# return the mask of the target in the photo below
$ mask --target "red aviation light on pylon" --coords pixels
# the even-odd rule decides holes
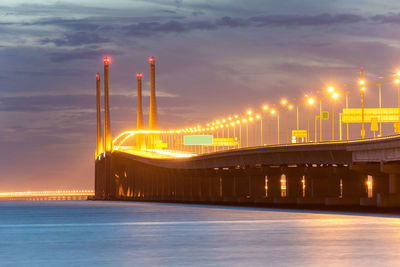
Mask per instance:
[[[153,56],[149,58],[149,61],[152,65],[155,61],[155,58]]]
[[[137,73],[136,77],[137,75],[137,78],[142,78],[142,73]]]
[[[104,64],[109,64],[111,61],[112,60],[108,57],[105,57],[104,60]]]
[[[99,80],[100,78],[100,74],[98,73],[96,73],[96,80]]]

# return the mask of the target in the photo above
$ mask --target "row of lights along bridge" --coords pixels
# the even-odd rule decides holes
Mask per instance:
[[[286,117],[286,124],[285,129],[286,139],[286,143],[296,142],[296,136],[289,137],[289,115],[291,110],[296,110],[296,130],[300,130],[299,109],[301,105],[305,105],[307,112],[307,136],[304,137],[305,142],[312,142],[309,135],[311,124],[314,124],[315,130],[314,142],[323,142],[323,128],[322,130],[324,116],[329,117],[328,112],[323,112],[322,107],[323,100],[327,97],[331,100],[331,140],[335,141],[335,103],[341,95],[341,91],[345,94],[346,109],[349,108],[349,91],[338,90],[333,86],[329,86],[326,90],[326,94],[322,91],[317,91],[315,96],[308,94],[304,95],[304,101],[300,101],[291,103],[286,99],[282,99],[279,105],[262,105],[258,113],[250,109],[242,116],[236,115],[210,122],[203,126],[199,125],[192,127],[163,131],[161,132],[169,134],[182,133],[186,134],[207,133],[216,132],[216,136],[230,137],[229,128],[231,130],[234,137],[236,128],[239,127],[239,134],[241,137],[242,131],[241,126],[245,124],[245,138],[246,147],[249,147],[249,123],[253,123],[260,120],[260,132],[259,136],[261,145],[271,145],[271,130],[271,116],[276,116],[276,128],[277,144],[281,144],[280,135],[281,131],[280,118],[280,113],[283,111]],[[365,139],[365,124],[368,122],[364,120],[365,101],[364,97],[366,89],[366,83],[363,77],[363,69],[361,68],[359,84],[359,88],[361,95],[361,138]],[[400,70],[393,77],[394,82],[397,86],[398,102],[398,108],[400,108]],[[310,119],[310,108],[318,102],[319,108],[319,114]],[[379,93],[379,108],[382,108],[382,99],[381,95],[382,83],[378,83]],[[267,119],[267,138],[264,138],[263,118]],[[254,123],[253,125],[253,145],[257,145]],[[349,123],[346,123],[346,140],[349,140]],[[380,122],[379,130],[380,130],[379,136],[382,136],[382,122]],[[400,118],[400,111],[393,116]],[[340,134],[340,140],[342,140],[341,132]],[[385,77],[379,77],[380,80]],[[319,123],[319,129],[316,128]],[[338,123],[342,123],[341,119]]]
[[[375,133],[379,129],[378,136],[382,136],[382,122],[394,122],[396,133],[400,133],[400,71],[389,77],[379,77],[379,79],[393,79],[397,85],[398,103],[398,108],[382,108],[382,99],[381,94],[382,82],[378,83],[379,93],[379,109],[365,109],[364,101],[366,86],[362,67],[360,73],[360,79],[357,86],[361,96],[361,109],[349,109],[349,90],[339,90],[332,86],[320,91],[316,91],[315,94],[307,94],[291,103],[286,99],[282,99],[279,104],[269,105],[262,105],[258,111],[248,110],[242,115],[232,115],[222,119],[218,119],[204,124],[191,127],[166,130],[158,130],[158,124],[157,107],[155,103],[155,61],[153,56],[149,60],[151,67],[151,96],[149,126],[148,131],[144,130],[141,102],[141,85],[142,73],[137,73],[138,85],[138,125],[136,131],[124,132],[112,141],[110,131],[108,89],[108,67],[111,59],[107,56],[104,60],[105,68],[105,88],[106,92],[105,104],[106,108],[104,141],[105,151],[111,151],[112,147],[118,150],[126,140],[132,136],[136,135],[136,146],[143,150],[142,142],[145,148],[155,148],[158,142],[166,148],[175,148],[179,146],[181,151],[189,150],[193,152],[197,152],[193,146],[184,144],[184,137],[188,135],[211,135],[215,140],[219,139],[219,143],[210,145],[212,151],[222,150],[236,147],[240,148],[244,147],[299,142],[323,142],[323,120],[331,120],[331,141],[342,140],[342,122],[346,127],[346,140],[349,140],[349,123],[361,124],[361,139],[365,138],[365,123],[371,123],[371,131]],[[341,96],[345,94],[345,109],[335,117],[335,104]],[[300,129],[300,110],[302,106],[306,109],[307,117],[305,129]],[[289,114],[296,110],[296,128],[289,133]],[[332,109],[330,113],[322,110],[323,102],[329,97]],[[317,115],[311,116],[310,111],[315,105],[319,105],[319,111]],[[335,119],[339,124],[339,138],[335,137]],[[285,130],[286,140],[281,143],[281,129]],[[286,123],[282,128],[280,116],[284,113]],[[101,119],[98,111],[98,136],[101,132],[100,125]],[[97,90],[100,90],[99,75],[97,73]],[[314,130],[314,139],[312,140],[310,134],[313,126]],[[260,122],[258,129],[256,134],[256,121]],[[98,98],[98,110],[100,100]],[[98,148],[103,146],[99,143]],[[249,127],[252,128],[249,134]],[[97,140],[101,140],[100,135]],[[275,142],[271,139],[275,137]],[[142,135],[137,134],[141,131]],[[119,144],[115,143],[119,140]]]

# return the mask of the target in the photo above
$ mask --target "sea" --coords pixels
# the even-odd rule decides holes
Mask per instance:
[[[0,202],[0,266],[209,266],[369,266],[400,266],[400,216],[396,215],[321,211],[202,205],[135,202],[67,201],[22,202]]]

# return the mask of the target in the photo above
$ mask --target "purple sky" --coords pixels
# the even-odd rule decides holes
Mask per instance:
[[[265,103],[275,104],[285,97],[289,99],[322,90],[331,84],[350,90],[350,106],[360,107],[357,85],[360,67],[364,66],[367,83],[366,107],[377,107],[377,77],[393,75],[400,66],[400,2],[394,0],[332,1],[309,0],[261,1],[132,1],[125,0],[107,1],[86,1],[2,0],[0,4],[0,131],[0,191],[52,189],[93,189],[93,170],[96,129],[95,96],[95,72],[102,72],[102,58],[106,55],[113,57],[110,70],[112,136],[136,126],[136,72],[143,72],[145,115],[146,121],[149,101],[149,56],[156,56],[157,88],[160,123],[161,128],[185,127],[221,118],[228,115],[244,113],[248,108],[256,109]],[[386,79],[384,87],[383,105],[394,108],[397,104],[396,89],[391,79]],[[384,132],[390,134],[394,126],[387,124]],[[342,107],[344,102],[342,97],[337,107]],[[323,109],[330,110],[327,102]]]

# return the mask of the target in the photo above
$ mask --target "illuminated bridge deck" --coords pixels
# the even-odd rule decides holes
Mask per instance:
[[[58,191],[38,191],[16,192],[10,192],[0,193],[0,201],[26,200],[31,201],[39,201],[62,200],[85,200],[89,197],[94,197],[94,190],[60,190]]]

